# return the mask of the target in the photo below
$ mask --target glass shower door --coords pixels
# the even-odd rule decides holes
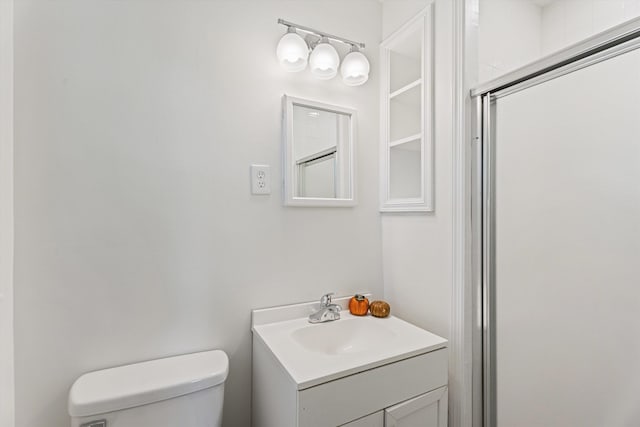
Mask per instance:
[[[500,427],[623,427],[640,426],[640,50],[634,50],[526,89],[496,99],[491,111],[493,124],[491,145],[493,178],[493,278],[491,285],[492,313],[489,326],[492,332],[491,356],[495,423]]]

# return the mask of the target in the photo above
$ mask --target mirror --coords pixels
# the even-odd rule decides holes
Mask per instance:
[[[355,144],[356,110],[293,97],[285,95],[283,99],[284,204],[291,206],[352,206],[356,205],[355,182]]]

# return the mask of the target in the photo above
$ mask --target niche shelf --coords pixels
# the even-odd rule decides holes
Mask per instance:
[[[389,95],[389,99],[393,99],[412,89],[420,87],[422,83],[422,79],[420,78],[410,83],[395,91]]]
[[[392,147],[397,146],[416,141],[420,141],[423,134],[419,133],[407,137],[392,141],[389,142],[389,147]]]
[[[381,43],[381,86],[380,191],[380,212],[426,212],[434,210],[433,184],[433,95],[434,91],[433,76],[433,4],[431,4]]]

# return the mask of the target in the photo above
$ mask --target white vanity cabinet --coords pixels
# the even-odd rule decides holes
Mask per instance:
[[[342,319],[325,324],[309,324],[306,318],[283,320],[283,316],[268,314],[277,320],[261,324],[261,314],[253,312],[252,426],[257,427],[391,427],[447,427],[447,393],[448,353],[446,340],[395,317],[379,319],[370,316],[360,317],[342,313]]]
[[[378,412],[347,423],[339,427],[384,427],[385,423],[384,416],[384,411],[378,411]]]
[[[448,388],[445,386],[385,409],[346,424],[340,427],[447,427],[447,420]]]
[[[253,414],[252,426],[257,427],[334,427],[338,426],[361,427],[446,427],[447,417],[447,349],[445,348],[378,367],[300,390],[265,347],[254,339]]]
[[[417,426],[426,427],[447,427],[448,399],[448,388],[445,386],[385,409],[384,414],[384,427],[413,427]]]

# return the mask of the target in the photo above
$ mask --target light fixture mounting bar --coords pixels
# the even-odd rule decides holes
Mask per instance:
[[[363,49],[366,47],[364,43],[354,41],[344,38],[333,35],[308,27],[296,24],[282,19],[278,19],[278,24],[284,25],[288,27],[292,27],[296,29],[323,37],[349,45],[358,47]]]

